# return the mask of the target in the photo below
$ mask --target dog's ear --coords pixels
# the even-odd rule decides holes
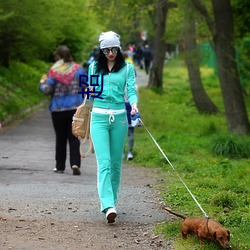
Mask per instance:
[[[230,238],[230,232],[231,231],[227,230],[228,234],[228,238],[227,236],[229,242]]]
[[[214,232],[213,235],[213,239],[216,240],[216,232]]]

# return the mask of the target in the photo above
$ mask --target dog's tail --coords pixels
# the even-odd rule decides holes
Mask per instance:
[[[168,208],[164,206],[162,206],[162,208],[172,214],[185,220],[187,217],[185,215],[177,213],[178,212],[175,212]]]

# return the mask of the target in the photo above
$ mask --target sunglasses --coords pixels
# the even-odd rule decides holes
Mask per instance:
[[[104,55],[109,55],[109,54],[111,50],[112,54],[117,54],[118,50],[118,47],[114,47],[110,49],[106,48],[105,48],[101,51],[103,51]]]

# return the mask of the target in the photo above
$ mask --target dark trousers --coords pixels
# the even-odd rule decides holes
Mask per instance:
[[[134,145],[134,127],[129,126],[128,131],[128,151],[132,153]],[[131,106],[128,101],[125,102],[127,114],[128,124],[131,125],[131,118],[130,113],[132,108],[131,107]]]
[[[151,61],[149,60],[144,60],[145,71],[147,75],[149,72]]]
[[[65,162],[66,164],[67,148],[67,141],[69,142],[70,162],[70,166],[76,165],[80,168],[81,160],[79,149],[80,143],[78,139],[72,133],[72,118],[76,110],[69,110],[71,111],[67,111],[53,112],[51,113],[52,117],[53,126],[55,131],[56,137],[56,151],[55,155],[56,163],[56,168],[59,170],[65,170],[66,167]]]
[[[134,142],[134,127],[129,127],[128,130],[128,151],[132,153],[133,152]]]

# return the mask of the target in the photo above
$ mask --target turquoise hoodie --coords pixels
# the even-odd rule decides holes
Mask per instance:
[[[136,83],[134,66],[126,61],[126,65],[117,72],[111,72],[105,75],[99,75],[95,72],[96,68],[95,65],[95,61],[89,66],[88,77],[88,83],[90,87],[94,87],[94,91],[97,93],[93,96],[99,96],[93,98],[94,102],[93,103],[93,107],[118,110],[119,109],[125,109],[124,93],[126,92],[129,101],[131,105],[138,102],[136,87]]]

